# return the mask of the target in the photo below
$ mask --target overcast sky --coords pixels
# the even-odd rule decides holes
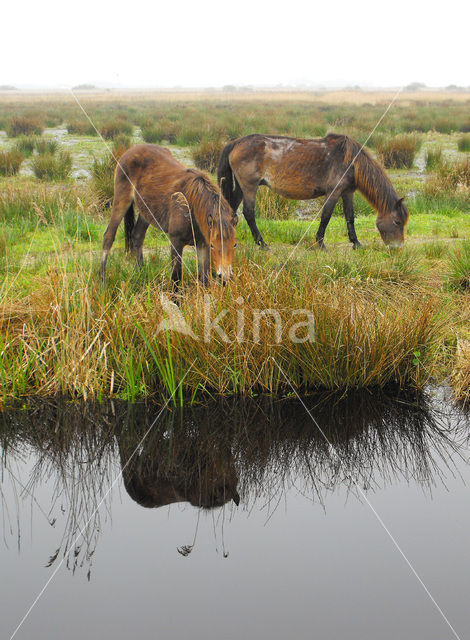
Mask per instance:
[[[470,85],[469,58],[469,10],[464,1],[449,0],[439,3],[398,0],[386,3],[379,0],[341,0],[320,2],[235,0],[231,2],[207,0],[121,1],[79,0],[73,3],[53,0],[3,3],[0,39],[0,84],[70,87],[80,83],[114,86],[149,87],[197,86],[208,87],[230,84],[277,85],[307,84],[401,86],[417,80],[431,86]]]

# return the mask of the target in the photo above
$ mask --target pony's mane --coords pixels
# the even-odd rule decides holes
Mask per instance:
[[[398,200],[398,196],[390,180],[381,165],[356,141],[347,136],[331,134],[327,138],[337,139],[337,144],[344,156],[344,161],[346,165],[353,163],[354,169],[355,182],[357,187],[370,203],[373,206],[380,212],[389,212],[395,209]]]
[[[209,227],[209,218],[212,217],[216,229],[220,229],[223,238],[229,238],[233,231],[233,227],[231,211],[229,206],[222,194],[221,190],[217,187],[207,175],[200,171],[193,169],[188,169],[182,190],[198,223],[204,221],[206,226]]]

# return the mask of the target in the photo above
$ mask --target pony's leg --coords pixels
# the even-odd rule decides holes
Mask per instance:
[[[149,224],[141,215],[139,215],[132,234],[132,251],[135,257],[137,265],[140,269],[143,265],[143,252],[142,250],[145,237]]]
[[[324,241],[324,237],[325,231],[330,220],[332,213],[337,202],[339,198],[339,194],[337,195],[328,195],[327,193],[325,204],[323,205],[320,223],[316,236],[316,241],[319,248],[325,249]]]
[[[115,193],[110,221],[104,234],[102,248],[102,256],[100,266],[98,273],[100,276],[104,276],[108,254],[114,241],[117,229],[133,200],[133,189],[132,184],[128,183],[122,185],[118,192],[115,188]]]
[[[181,281],[182,277],[182,254],[184,245],[182,241],[178,238],[170,236],[171,246],[171,262],[172,266],[171,279],[174,290],[177,290]]]
[[[209,277],[210,266],[210,262],[209,249],[207,245],[201,245],[196,247],[198,263],[199,275],[201,282],[205,285],[207,284]]]
[[[248,224],[255,242],[257,244],[262,248],[268,248],[262,237],[255,220],[255,203],[257,190],[257,186],[248,190],[244,188],[243,191],[243,214]]]
[[[347,192],[342,195],[343,207],[343,211],[345,218],[347,226],[348,236],[350,241],[353,245],[353,249],[362,246],[358,239],[356,233],[354,225],[353,192]]]

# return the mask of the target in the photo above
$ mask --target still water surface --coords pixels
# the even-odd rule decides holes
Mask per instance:
[[[345,398],[305,398],[305,403],[327,440],[301,404],[293,400],[255,399],[247,403],[221,401],[177,411],[154,406],[117,404],[98,406],[31,400],[24,409],[11,409],[0,414],[2,539],[0,550],[0,637],[9,638],[49,578],[53,578],[14,638],[35,640],[115,638],[210,639],[387,639],[440,640],[455,637],[374,514],[374,508],[461,637],[470,639],[470,580],[469,419],[438,391],[427,397],[356,393]]]

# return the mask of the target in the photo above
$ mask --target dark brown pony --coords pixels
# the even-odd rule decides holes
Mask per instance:
[[[182,268],[182,253],[185,245],[196,245],[200,276],[203,282],[207,281],[211,263],[219,277],[224,281],[230,278],[236,242],[234,227],[238,219],[221,192],[202,171],[186,168],[175,159],[168,149],[153,144],[142,144],[130,148],[121,157],[115,171],[114,196],[111,218],[103,238],[103,250],[100,269],[100,274],[104,275],[108,253],[113,243],[118,226],[125,216],[126,251],[130,251],[135,255],[138,265],[142,265],[142,246],[150,223],[168,234],[171,241],[172,281],[177,283],[181,280]],[[138,204],[139,216],[136,223],[134,216],[134,203]]]
[[[399,198],[384,170],[357,142],[343,135],[330,134],[321,139],[302,139],[256,134],[252,134],[235,140],[226,145],[219,160],[218,171],[218,181],[224,195],[235,212],[243,199],[243,212],[256,243],[262,247],[266,246],[256,224],[254,211],[257,188],[263,184],[286,198],[304,200],[326,196],[316,237],[318,245],[323,248],[325,231],[337,201],[341,197],[350,241],[354,248],[360,246],[354,226],[353,193],[357,188],[377,211],[376,224],[384,243],[400,247],[404,241],[404,227],[408,220],[409,214],[403,198]]]

